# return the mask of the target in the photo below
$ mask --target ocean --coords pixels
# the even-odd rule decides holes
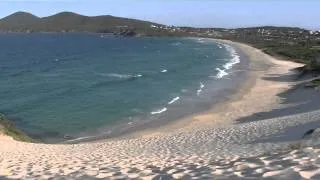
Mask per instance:
[[[4,114],[29,136],[44,142],[52,143],[75,139],[88,139],[94,137],[109,137],[122,134],[131,129],[147,126],[158,126],[192,114],[199,113],[209,109],[215,104],[225,100],[240,85],[244,78],[245,59],[239,51],[228,45],[221,44],[209,39],[197,38],[155,37],[123,38],[106,35],[92,34],[34,33],[36,34],[0,34],[0,112]]]

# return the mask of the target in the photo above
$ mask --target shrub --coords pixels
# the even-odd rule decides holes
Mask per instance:
[[[16,140],[20,141],[31,142],[33,141],[32,138],[29,137],[24,133],[20,130],[16,128],[14,124],[5,117],[4,115],[0,114],[0,132],[1,130],[4,134],[9,136]]]

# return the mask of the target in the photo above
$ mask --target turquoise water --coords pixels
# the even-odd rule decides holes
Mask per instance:
[[[142,122],[159,121],[166,119],[186,115],[188,111],[202,106],[207,106],[212,99],[212,92],[221,90],[222,79],[227,79],[231,67],[238,62],[239,58],[231,47],[225,46],[206,39],[176,38],[123,38],[86,34],[1,34],[0,39],[0,111],[12,119],[18,127],[22,129],[34,138],[43,139],[57,139],[62,138],[67,134],[73,137],[81,136],[85,132],[111,132],[112,128],[120,125],[133,126]]]

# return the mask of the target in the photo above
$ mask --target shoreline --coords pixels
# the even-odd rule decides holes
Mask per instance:
[[[237,71],[248,71],[243,75],[245,80],[238,85],[232,88],[233,92],[228,94],[228,97],[225,97],[226,101],[222,102],[222,99],[212,105],[208,110],[190,115],[168,122],[161,122],[157,123],[151,122],[144,124],[114,135],[104,134],[97,135],[81,136],[75,139],[58,142],[52,144],[69,144],[105,141],[117,139],[126,139],[135,138],[143,136],[151,136],[168,133],[172,131],[193,129],[208,126],[221,126],[233,124],[236,120],[246,116],[250,116],[254,113],[264,111],[271,111],[270,106],[275,106],[279,104],[275,98],[266,102],[262,103],[258,109],[250,107],[251,111],[240,116],[233,113],[237,108],[231,107],[235,104],[240,104],[240,109],[242,103],[246,102],[250,104],[250,98],[245,98],[246,95],[252,95],[252,90],[256,85],[258,79],[263,77],[263,73],[267,72],[276,61],[281,61],[262,52],[262,51],[248,45],[227,40],[214,39],[208,38],[202,38],[218,43],[230,45],[236,52],[241,53],[241,62],[245,59],[248,63],[249,67],[242,69],[238,67],[233,67],[230,71],[234,70]],[[257,55],[252,55],[252,51],[256,51],[255,53],[262,54],[269,60],[265,62],[257,60],[252,60]],[[294,68],[303,64],[287,61],[282,61],[284,64]],[[269,97],[274,97],[282,91],[277,90],[277,91],[269,95]],[[231,111],[231,116],[227,114]],[[159,127],[154,127],[153,123]],[[234,66],[240,66],[237,64]],[[232,72],[229,76],[232,76]],[[281,89],[284,91],[287,89]],[[246,66],[245,64],[241,66]]]
[[[98,112],[97,117],[92,113],[91,116],[101,121],[101,126],[97,127],[89,127],[72,130],[72,126],[65,125],[69,128],[65,132],[63,123],[60,127],[63,130],[57,129],[55,125],[47,128],[45,127],[46,121],[42,120],[51,114],[46,112],[45,108],[43,115],[40,109],[35,107],[35,111],[38,111],[39,115],[36,115],[35,120],[32,119],[33,113],[29,114],[26,112],[28,116],[20,115],[23,114],[23,108],[20,113],[19,108],[13,109],[4,107],[3,111],[7,113],[8,117],[12,116],[13,122],[17,122],[18,127],[26,130],[26,133],[43,143],[53,144],[64,143],[64,141],[71,140],[78,138],[85,138],[85,136],[106,136],[98,139],[122,136],[122,129],[130,128],[136,125],[144,124],[146,121],[148,124],[142,128],[148,128],[149,125],[148,120],[153,121],[149,124],[156,124],[155,126],[151,125],[151,127],[155,127],[191,114],[203,112],[210,108],[212,104],[216,103],[217,99],[223,99],[228,96],[229,93],[222,90],[225,86],[228,90],[235,89],[230,85],[234,82],[242,82],[242,78],[235,76],[231,78],[237,80],[225,80],[232,76],[219,80],[217,67],[215,66],[208,68],[203,74],[200,69],[196,69],[202,77],[193,79],[193,77],[188,78],[190,82],[190,85],[182,86],[171,92],[161,93],[165,96],[156,99],[154,102],[159,102],[154,106],[146,104],[145,106],[147,111],[143,112],[144,111],[141,107],[141,114],[137,105],[137,109],[124,109],[123,111],[128,112],[128,116],[118,118],[118,116],[113,116],[112,113],[101,117]],[[219,58],[219,65],[222,71],[231,66],[233,57],[227,48],[221,50],[221,53],[213,52],[217,55],[211,56],[214,58],[202,57],[210,64],[216,64],[214,57],[218,57],[223,53],[225,53],[226,59],[223,57]],[[214,43],[197,41],[198,39],[191,40],[188,38],[172,38],[173,41],[190,41],[190,43],[196,45],[194,46],[189,46],[197,51],[196,46],[208,46],[208,55],[216,48],[219,50]],[[155,111],[163,106],[164,107],[168,107],[168,111],[160,115],[150,115],[150,112]],[[172,106],[167,104],[172,96],[180,96],[181,98],[180,102],[174,103]],[[196,90],[198,94],[199,88],[202,90],[202,84],[206,92],[201,93],[201,95],[196,95]],[[84,125],[87,123],[75,123],[79,120],[74,119],[75,127]],[[32,122],[38,121],[44,123],[37,128],[37,124],[32,124]],[[211,88],[215,83],[218,80],[219,86]],[[193,74],[191,73],[186,69],[185,74]],[[51,101],[55,102],[57,98],[53,97]],[[56,119],[63,119],[58,114]],[[23,121],[27,122],[24,124],[19,122]],[[229,53],[232,56],[229,60]],[[113,119],[108,117],[117,117]],[[243,73],[235,73],[239,75]],[[196,83],[200,83],[200,87]],[[215,94],[223,94],[220,96]],[[106,122],[102,121],[106,118]],[[107,103],[113,106],[112,103]],[[148,79],[146,72],[146,79]],[[86,119],[90,118],[90,115]]]
[[[251,60],[258,63],[251,64],[252,75],[247,83],[243,84],[243,88],[228,102],[218,108],[214,108],[206,113],[183,119],[175,124],[168,124],[169,128],[159,129],[154,132],[150,129],[142,133],[133,135],[129,138],[120,138],[108,139],[94,142],[75,144],[39,144],[20,142],[16,141],[9,137],[0,135],[0,142],[4,145],[0,150],[0,178],[29,179],[47,179],[51,178],[80,179],[100,178],[115,179],[190,179],[194,178],[201,179],[226,178],[231,179],[248,178],[259,179],[263,178],[288,179],[311,179],[320,175],[320,168],[318,164],[320,151],[319,146],[302,146],[310,141],[298,141],[294,143],[268,141],[261,142],[288,129],[319,121],[320,110],[259,121],[236,124],[234,118],[245,117],[257,112],[272,110],[281,106],[281,99],[277,97],[278,93],[287,90],[297,82],[282,81],[278,82],[271,81],[265,77],[287,75],[292,67],[300,65],[296,63],[282,62],[264,54],[259,50],[245,45],[237,44],[248,50]]]
[[[227,78],[232,82],[223,82],[227,84],[232,84],[232,87],[225,87],[224,90],[228,93],[222,92],[213,92],[218,94],[217,99],[212,99],[212,102],[209,107],[199,109],[192,113],[187,113],[184,115],[177,117],[173,117],[166,115],[159,120],[161,121],[153,121],[141,122],[141,125],[137,122],[136,126],[132,126],[122,129],[119,128],[118,132],[109,134],[104,132],[102,127],[102,131],[98,130],[100,133],[93,134],[88,133],[88,134],[74,139],[63,141],[58,143],[66,144],[95,142],[111,140],[116,139],[123,139],[134,138],[142,134],[145,135],[150,135],[156,133],[153,131],[160,132],[165,132],[167,128],[170,131],[176,131],[177,128],[185,128],[186,119],[189,119],[191,116],[200,115],[209,111],[211,111],[222,104],[225,104],[235,98],[232,96],[237,96],[239,90],[245,88],[250,89],[250,86],[244,85],[240,83],[252,84],[250,79],[248,81],[248,75],[249,71],[248,64],[250,64],[250,61],[246,54],[237,47],[231,46],[231,48],[235,50],[237,56],[240,55],[241,62],[234,64],[231,69],[228,69],[228,75],[219,80],[226,81]],[[214,84],[207,83],[206,86],[208,88],[207,86],[214,87]],[[200,38],[210,41],[213,39],[208,38]],[[224,42],[218,46],[225,44],[229,46],[229,44]],[[118,126],[124,125],[128,124],[124,122]],[[196,40],[199,38],[191,38],[192,39]],[[223,102],[226,100],[228,102]],[[190,37],[186,37],[189,39]],[[216,43],[216,41],[213,42]]]
[[[209,126],[224,126],[234,124],[239,119],[247,117],[260,112],[268,112],[280,107],[281,99],[277,95],[289,89],[299,82],[284,82],[277,85],[272,85],[274,82],[271,83],[261,79],[266,77],[271,73],[278,73],[278,75],[290,73],[292,74],[296,74],[296,72],[290,72],[295,68],[303,66],[303,64],[286,60],[280,60],[275,57],[266,54],[260,50],[246,44],[225,40],[206,38],[219,43],[230,45],[238,51],[239,50],[247,56],[249,63],[249,65],[246,79],[234,94],[230,94],[228,98],[225,102],[219,102],[215,104],[207,111],[182,118],[169,123],[161,127],[155,128],[150,128],[128,134],[120,137],[127,138],[133,138],[142,137],[165,134],[173,131],[182,130],[189,130]],[[272,92],[264,93],[264,97],[263,102],[255,96],[264,92],[261,87],[268,87],[270,85],[274,87]],[[279,73],[274,69],[276,65],[281,66]],[[267,59],[268,61],[259,60],[259,55],[263,55],[262,59]],[[251,104],[257,104],[259,101],[259,107],[252,107]]]
[[[146,134],[150,131],[161,129],[164,127],[169,127],[173,124],[191,116],[201,114],[211,110],[218,104],[222,104],[225,100],[229,100],[234,93],[237,93],[238,89],[242,89],[241,84],[242,83],[247,81],[248,63],[249,65],[250,61],[246,55],[241,51],[232,46],[231,45],[232,50],[236,51],[236,56],[240,55],[241,62],[232,65],[231,69],[223,69],[228,72],[227,76],[222,78],[216,79],[212,82],[205,83],[209,95],[205,95],[211,100],[207,100],[211,104],[205,104],[205,107],[197,108],[193,107],[193,109],[188,108],[188,110],[193,110],[193,112],[184,112],[184,114],[178,115],[173,113],[169,114],[162,115],[159,119],[155,120],[143,120],[140,122],[126,122],[126,121],[111,125],[111,127],[106,126],[106,128],[102,127],[99,129],[79,133],[74,136],[76,138],[68,140],[69,139],[55,142],[48,142],[48,144],[74,144],[101,141],[115,139],[121,139],[132,138],[133,134],[137,134],[142,133]],[[210,91],[210,88],[211,87],[215,88],[213,83],[218,80],[223,82],[221,90],[217,91]],[[216,42],[212,43],[212,39],[204,38],[200,39],[204,39],[214,46]],[[186,37],[188,39],[198,40],[198,38],[194,38]],[[213,94],[215,98],[210,97],[210,92]],[[225,64],[225,65],[232,62],[230,61]],[[234,56],[232,52],[229,53]],[[221,46],[221,44],[217,46]],[[200,106],[203,104],[199,104]],[[172,128],[173,130],[176,128]]]

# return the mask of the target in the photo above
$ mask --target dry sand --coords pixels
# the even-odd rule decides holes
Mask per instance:
[[[242,44],[226,41],[221,41],[238,47],[250,57],[252,63],[250,64],[251,76],[238,93],[227,103],[222,104],[210,111],[203,114],[193,116],[159,129],[140,133],[136,133],[132,138],[106,140],[98,142],[69,145],[54,145],[17,142],[8,137],[0,135],[0,178],[31,179],[65,178],[70,179],[93,179],[97,178],[114,179],[204,179],[223,178],[227,179],[246,178],[260,179],[265,178],[285,179],[320,178],[319,161],[320,149],[315,147],[292,148],[288,143],[276,142],[261,142],[261,140],[271,135],[279,133],[288,127],[293,127],[312,122],[319,121],[320,111],[310,112],[295,115],[239,124],[233,124],[234,120],[257,112],[266,111],[281,107],[281,100],[276,95],[293,85],[287,82],[277,82],[265,80],[264,77],[277,76],[289,73],[289,69],[296,68],[300,64],[284,61],[279,61],[251,47]]]

